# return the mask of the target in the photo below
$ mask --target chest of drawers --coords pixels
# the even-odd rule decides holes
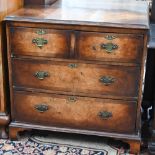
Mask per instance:
[[[147,31],[148,27],[147,4],[142,2],[131,2],[128,7],[124,6],[125,1],[117,1],[105,2],[98,0],[94,2],[89,2],[85,0],[81,2],[77,1],[62,0],[57,2],[51,6],[46,8],[24,8],[6,18],[7,24],[8,54],[9,72],[11,99],[11,107],[12,121],[10,125],[10,138],[15,138],[18,131],[28,129],[38,129],[54,131],[76,133],[111,137],[123,140],[129,142],[131,151],[135,153],[139,152],[140,144],[140,113],[142,94],[142,86],[144,78],[144,69],[146,57]],[[137,6],[141,8],[139,11],[135,11]],[[114,13],[117,18],[112,18]],[[112,8],[115,8],[113,12]]]

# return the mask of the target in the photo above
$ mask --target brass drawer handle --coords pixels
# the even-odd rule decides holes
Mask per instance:
[[[45,71],[39,71],[35,73],[34,76],[40,80],[43,80],[47,77],[49,77],[49,73]]]
[[[68,101],[71,102],[76,102],[77,100],[78,99],[74,96],[70,96],[69,98],[68,96]]]
[[[113,117],[112,112],[104,111],[102,111],[98,113],[98,116],[103,119],[108,119],[112,117],[112,115]]]
[[[110,85],[116,81],[117,80],[113,77],[108,76],[104,76],[102,77],[98,80],[106,86]]]
[[[48,44],[48,41],[46,39],[42,38],[36,38],[31,41],[33,42],[31,43],[36,44],[37,47],[41,48],[46,44]]]
[[[79,66],[76,64],[69,64],[68,67],[72,69],[77,68]]]
[[[45,112],[49,109],[48,105],[42,104],[38,104],[40,105],[35,105],[35,109],[40,112],[42,113]]]
[[[118,49],[118,45],[112,43],[108,43],[106,44],[101,44],[101,49],[105,49],[107,53],[111,53],[115,51],[114,50]]]

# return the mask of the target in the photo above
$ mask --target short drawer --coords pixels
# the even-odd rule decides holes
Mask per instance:
[[[112,65],[104,65],[90,64],[80,63],[60,62],[56,61],[38,60],[33,60],[13,59],[12,63],[13,69],[13,85],[17,87],[42,89],[47,90],[72,93],[78,94],[81,93],[86,95],[95,96],[114,96],[118,98],[127,97],[137,97],[138,95],[140,67],[132,67]]]
[[[13,120],[15,121],[36,124],[41,125],[61,127],[69,128],[84,129],[99,131],[103,131],[123,133],[134,133],[135,129],[136,111],[137,106],[136,102],[131,102],[119,100],[114,100],[102,99],[83,97],[56,95],[36,93],[31,94],[27,92],[14,92],[14,102],[12,112],[13,110]]]
[[[139,63],[142,61],[143,47],[143,37],[142,35],[130,34],[124,34],[104,33],[84,32],[79,32],[77,36],[77,43],[76,47],[78,54],[79,59],[90,60],[107,61],[122,62],[126,62]]]
[[[70,44],[70,38],[69,31],[60,30],[48,29],[31,28],[19,27],[11,27],[10,30],[10,35],[11,53],[14,55],[34,56],[56,57],[61,58],[66,58],[69,56]]]

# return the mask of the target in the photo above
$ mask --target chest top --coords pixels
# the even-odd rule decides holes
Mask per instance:
[[[31,7],[31,6],[23,8],[14,13],[7,17],[6,16],[6,20],[13,21],[39,22],[46,23],[54,23],[74,25],[87,25],[98,26],[117,27],[124,28],[124,27],[128,28],[149,29],[148,6],[146,2],[139,1],[135,1],[131,0],[132,1],[120,0],[109,0],[111,1],[98,0],[93,1],[87,0],[57,0],[53,5],[45,7],[38,6],[36,7]]]

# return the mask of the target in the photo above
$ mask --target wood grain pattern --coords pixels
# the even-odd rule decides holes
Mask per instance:
[[[142,58],[142,50],[143,46],[141,46],[143,43],[143,36],[141,35],[126,34],[112,33],[99,33],[85,32],[77,31],[73,32],[66,30],[61,30],[42,28],[36,28],[14,27],[10,27],[10,36],[11,38],[10,43],[12,55],[38,56],[62,58],[69,58],[69,57],[86,60],[108,61],[140,63]],[[117,45],[118,49],[114,50],[114,52],[109,53],[104,49],[101,48],[102,44],[112,43],[113,45]],[[48,43],[39,48],[36,44],[32,43],[33,39],[38,39],[36,38],[40,38],[46,39]],[[42,30],[47,34],[40,35],[36,33],[40,30]],[[115,39],[109,40],[105,37],[109,36],[116,37]]]
[[[7,17],[6,20],[25,21],[37,22],[46,23],[57,23],[61,24],[78,25],[89,25],[93,26],[98,25],[96,26],[113,27],[129,28],[144,29],[149,28],[149,23],[148,16],[145,16],[149,13],[148,8],[147,2],[137,1],[128,1],[128,5],[125,0],[115,0],[107,1],[99,0],[95,1],[83,0],[82,1],[76,0],[58,0],[57,2],[52,5],[48,7],[39,7],[31,8],[33,7],[28,8],[24,8],[15,13],[10,16]]]
[[[144,80],[144,70],[147,52],[147,29],[149,28],[148,7],[145,2],[130,1],[127,6],[126,0],[105,1],[99,0],[93,1],[85,0],[81,1],[75,0],[60,0],[48,7],[30,7],[22,9],[6,18],[7,25],[8,45],[8,56],[12,114],[14,119],[11,123],[10,128],[39,129],[75,133],[113,137],[128,141],[131,147],[131,152],[139,153],[140,139],[140,117],[142,94],[142,88]],[[54,29],[58,31],[62,30],[70,36],[68,45],[67,58],[63,55],[66,50],[62,53],[59,51],[52,55],[49,50],[53,48],[48,48],[48,54],[44,53],[38,54],[32,46],[32,38],[35,34],[29,30],[29,37],[25,41],[29,48],[23,42],[20,48],[17,42],[20,44],[22,40],[26,36],[15,38],[17,28],[19,37],[23,31],[19,32],[19,27],[22,27],[24,31],[32,29],[45,28],[52,32]],[[119,35],[117,38],[105,43],[119,44],[115,55],[111,56],[105,54],[91,55],[93,47],[90,49],[91,44],[103,44],[105,34]],[[93,114],[98,112],[99,108],[108,110],[112,109],[112,112],[117,114],[112,122],[110,120],[102,126],[100,121]],[[35,112],[33,107],[42,101],[45,102],[51,108],[42,115]],[[73,97],[74,95],[77,99],[76,104],[68,105],[66,97]],[[107,86],[100,82],[107,81],[103,76],[112,77],[113,82]],[[10,35],[10,27],[15,28],[14,35],[14,42],[12,41],[13,35]],[[56,45],[64,47],[64,42]],[[38,79],[38,71],[43,78]],[[114,127],[116,121],[119,125]],[[41,49],[46,49],[47,44]],[[95,121],[98,123],[95,129]],[[62,55],[55,55],[60,52]],[[24,113],[26,117],[22,114],[21,109]],[[14,137],[17,132],[13,132]],[[54,37],[56,41],[58,37]],[[26,41],[30,38],[30,42]],[[81,123],[83,119],[85,123]],[[66,34],[60,37],[63,38]],[[88,119],[88,114],[91,114]],[[50,42],[52,45],[52,38]],[[20,49],[16,50],[17,47]]]
[[[79,32],[77,39],[77,50],[79,57],[79,59],[90,60],[106,61],[125,62],[129,62],[140,63],[142,58],[143,42],[143,36],[141,35],[126,34],[110,33],[99,33],[83,32]],[[103,49],[102,45],[112,44],[115,46],[117,46],[117,48],[112,50],[109,52],[104,49]],[[113,37],[113,39],[108,39],[108,37]]]
[[[23,87],[40,89],[49,90],[53,90],[61,92],[59,93],[68,92],[77,94],[79,93],[92,94],[90,95],[95,96],[99,94],[105,96],[114,96],[118,98],[127,97],[138,97],[139,78],[140,68],[138,67],[130,67],[107,65],[97,65],[93,64],[75,63],[62,62],[50,61],[44,60],[44,61],[16,59],[12,61],[13,72],[12,76],[13,80],[13,85],[17,87]],[[103,84],[100,80],[104,76],[111,77],[115,79],[114,83],[107,86]],[[44,79],[45,80],[40,80],[33,75],[40,71],[48,72],[49,76]],[[76,65],[76,68],[73,68],[69,65]]]
[[[15,91],[13,121],[25,122],[35,124],[51,126],[66,127],[72,128],[87,129],[93,130],[102,131],[129,133],[133,133],[135,128],[136,106],[135,102],[118,101],[97,99],[93,98],[81,97],[75,97],[76,101],[69,100],[71,96],[54,95],[38,94],[26,93],[16,92]],[[98,116],[101,111],[106,111],[112,113],[112,117],[108,119],[103,119]],[[48,110],[42,113],[36,110],[35,106],[42,104],[48,106]],[[124,119],[125,116],[128,119]]]
[[[10,29],[11,45],[11,49],[13,53],[13,54],[18,55],[37,56],[54,57],[63,58],[67,58],[69,57],[70,47],[70,35],[69,31],[59,30],[49,29],[43,28],[45,29],[39,28],[33,28],[15,27],[11,27]],[[36,43],[32,43],[33,39],[37,39],[38,38],[42,38],[45,40],[47,40],[47,44],[44,44],[42,48],[39,48]],[[40,30],[44,31],[45,34],[37,34],[37,30],[38,31]]]
[[[122,28],[114,27],[110,27],[110,28],[105,26],[93,25],[95,26],[81,24],[81,25],[64,24],[60,24],[56,22],[57,23],[46,23],[40,22],[36,24],[36,23],[30,20],[29,22],[23,21],[21,17],[19,22],[14,19],[9,18],[10,20],[11,21],[7,21],[8,15],[5,19],[8,27],[25,27],[30,28],[28,27],[35,28],[44,28],[51,29],[70,30],[68,31],[72,30],[72,32],[77,31],[95,32],[104,33],[116,33],[127,34],[140,35],[146,34],[146,29],[133,29],[124,27]]]

